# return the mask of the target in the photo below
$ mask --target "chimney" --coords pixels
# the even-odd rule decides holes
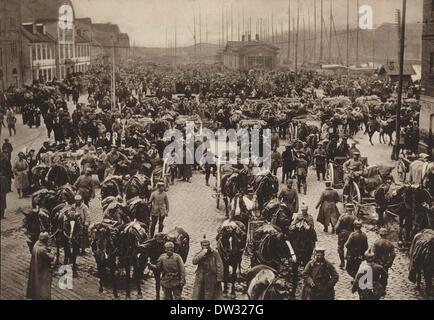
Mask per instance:
[[[248,40],[250,43],[251,39],[251,34],[248,34]]]
[[[37,24],[36,27],[37,32],[38,32],[45,35],[46,34],[46,30],[45,25],[41,24]]]
[[[32,33],[33,35],[34,31],[34,25],[31,23],[23,23],[22,25],[24,29],[30,33]]]
[[[257,41],[261,40],[259,38],[259,34],[256,34],[255,39]]]
[[[242,42],[245,42],[245,35],[242,35]]]

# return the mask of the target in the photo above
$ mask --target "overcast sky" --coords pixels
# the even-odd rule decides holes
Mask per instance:
[[[233,38],[237,41],[238,29],[238,20],[242,31],[242,14],[244,9],[245,21],[247,25],[250,15],[252,19],[253,33],[257,19],[265,19],[273,14],[275,24],[280,32],[282,22],[284,30],[287,30],[288,16],[288,2],[291,1],[292,15],[296,16],[297,0],[72,0],[77,17],[91,17],[94,22],[111,22],[119,25],[122,32],[127,32],[130,36],[132,46],[134,41],[137,46],[164,47],[166,42],[166,28],[168,33],[168,38],[174,39],[175,23],[177,27],[177,42],[179,46],[194,44],[194,26],[193,19],[196,14],[197,34],[197,42],[199,42],[199,9],[202,17],[202,42],[206,42],[206,27],[208,30],[208,42],[218,44],[222,21],[222,7],[228,12],[229,26],[232,7],[233,30]],[[359,0],[360,5],[371,5],[374,12],[374,24],[378,26],[384,22],[394,22],[396,9],[401,8],[402,0]],[[347,0],[324,0],[324,14],[327,25],[328,23],[330,1],[334,1],[334,17],[337,27],[346,23],[346,6]],[[422,0],[408,0],[408,22],[420,22],[422,18]],[[320,0],[300,0],[300,12],[305,18],[307,24],[309,13],[313,27],[313,19],[314,1],[317,1],[317,13],[319,18]],[[357,0],[349,0],[352,26],[356,26]]]

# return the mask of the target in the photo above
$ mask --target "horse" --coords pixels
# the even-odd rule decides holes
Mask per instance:
[[[229,205],[234,197],[240,192],[246,195],[248,186],[247,179],[247,173],[245,169],[238,170],[234,168],[232,168],[222,176],[221,181],[221,190],[225,204],[226,216],[229,217]]]
[[[132,199],[136,197],[147,200],[149,200],[152,189],[151,185],[152,183],[150,179],[146,175],[136,174],[129,179],[125,185],[124,189],[125,191],[125,198],[127,201]]]
[[[288,288],[288,283],[285,278],[278,275],[277,271],[265,265],[258,265],[249,270],[246,275],[247,288],[247,294],[250,300],[287,300],[291,299],[291,288]]]
[[[224,286],[224,294],[227,295],[228,291],[228,283],[232,282],[231,291],[231,299],[236,299],[235,284],[237,276],[237,269],[241,262],[244,249],[246,245],[247,236],[245,227],[243,223],[229,220],[225,220],[218,231],[217,240],[217,249],[222,259],[223,264]],[[229,276],[230,267],[232,269],[232,273],[230,277]]]
[[[101,199],[103,200],[109,197],[112,197],[123,196],[124,189],[122,177],[118,176],[109,176],[102,182],[101,187]]]
[[[132,277],[137,288],[137,295],[138,299],[142,298],[141,282],[147,261],[147,256],[141,247],[142,243],[149,239],[149,230],[142,224],[136,221],[127,224],[120,232],[118,240],[118,247],[119,267],[125,269],[126,292],[126,296],[130,297],[131,266],[133,269],[133,275]]]
[[[268,202],[265,206],[261,212],[261,219],[270,223],[280,231],[288,235],[289,228],[291,224],[293,218],[293,214],[286,204],[282,202],[275,198]]]
[[[99,280],[99,291],[101,294],[104,290],[104,286],[108,285],[111,282],[113,286],[113,293],[115,298],[118,298],[116,277],[117,273],[116,268],[116,260],[118,252],[117,242],[118,243],[119,230],[103,223],[99,223],[90,226],[91,247],[95,260],[97,268],[97,273]]]
[[[77,176],[77,169],[79,171],[78,167],[63,165],[55,164],[48,171],[46,176],[47,186],[51,188],[61,187],[67,184],[72,184],[78,179],[79,173]]]
[[[261,211],[264,207],[264,205],[277,196],[279,189],[279,181],[277,177],[268,172],[266,175],[262,175],[254,176],[251,184],[253,188],[258,203],[258,207]]]
[[[393,138],[392,136],[395,130],[395,120],[391,119],[385,120],[380,120],[377,118],[371,118],[368,122],[367,133],[368,131],[369,140],[372,146],[373,145],[375,144],[372,142],[372,138],[376,131],[377,132],[379,133],[379,143],[382,144],[382,143],[386,144],[385,138],[385,134],[389,136],[389,146],[392,146],[393,142]]]
[[[293,290],[291,294],[294,296],[297,285],[298,278],[297,259],[296,254],[291,243],[284,234],[274,226],[270,224],[266,224],[255,230],[253,237],[253,255],[251,259],[251,266],[262,265],[266,265],[280,272],[286,270],[290,273],[288,276],[291,280]],[[289,264],[289,268],[283,265],[284,260]]]
[[[415,235],[410,248],[409,255],[410,259],[409,272],[409,280],[412,282],[417,284],[417,289],[420,290],[421,279],[423,273],[425,284],[425,290],[426,298],[429,299],[432,293],[432,286],[434,271],[434,231],[430,229],[426,229]]]

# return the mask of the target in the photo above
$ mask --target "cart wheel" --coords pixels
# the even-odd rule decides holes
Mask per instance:
[[[350,186],[350,191],[347,200],[348,203],[352,203],[353,204],[355,208],[355,212],[358,213],[359,211],[362,200],[360,190],[357,184],[358,183],[353,182],[351,188]]]
[[[406,180],[406,169],[402,162],[400,160],[397,164],[396,168],[398,175],[399,181],[401,182],[405,182]]]

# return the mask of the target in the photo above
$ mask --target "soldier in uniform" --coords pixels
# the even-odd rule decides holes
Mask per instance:
[[[293,178],[293,172],[295,168],[294,163],[295,165],[295,157],[294,153],[293,146],[292,144],[286,146],[286,150],[282,153],[282,184],[284,184],[287,179],[292,178]]]
[[[360,153],[358,152],[354,152],[353,154],[353,158],[347,161],[343,164],[344,174],[344,189],[348,186],[350,182],[352,177],[356,174],[361,175],[363,171],[364,167],[363,163],[360,159]]]
[[[186,283],[185,278],[185,269],[184,264],[182,259],[179,255],[174,252],[174,246],[173,242],[168,242],[164,244],[165,249],[165,253],[160,256],[155,266],[148,262],[148,267],[152,270],[157,271],[161,273],[161,286],[163,289],[164,300],[181,300],[183,287]]]
[[[319,143],[317,149],[315,150],[313,155],[315,168],[316,168],[316,172],[318,181],[321,181],[321,176],[322,174],[322,179],[325,180],[326,166],[326,162],[327,156],[326,152],[323,147],[322,143]]]
[[[367,237],[365,233],[361,231],[362,226],[362,222],[358,220],[353,223],[354,227],[354,231],[350,235],[345,245],[347,250],[346,257],[347,262],[346,267],[348,274],[354,278],[356,275],[361,263],[364,258],[364,254],[367,250],[369,246],[368,245]]]
[[[395,257],[395,248],[392,242],[387,239],[388,231],[384,228],[379,230],[380,239],[376,240],[373,246],[373,253],[375,256],[375,262],[382,266],[386,271],[387,273],[393,264]]]
[[[346,204],[346,212],[344,215],[340,216],[338,221],[336,225],[336,233],[338,236],[338,254],[341,262],[340,264],[340,268],[343,269],[345,268],[345,262],[344,247],[350,235],[354,230],[354,223],[356,219],[354,212],[354,204]]]
[[[81,175],[74,184],[74,186],[82,197],[85,204],[88,206],[91,199],[95,198],[95,187],[92,178],[92,172],[90,168],[86,168],[85,171],[84,175]]]
[[[315,252],[315,256],[306,266],[302,274],[304,282],[302,293],[302,300],[335,300],[335,292],[334,287],[339,280],[339,276],[334,267],[329,261],[325,259],[325,249],[321,248],[316,248]]]
[[[332,184],[329,180],[325,183],[326,187],[326,190],[322,192],[319,201],[316,206],[316,210],[319,208],[318,216],[316,220],[324,225],[324,232],[328,232],[328,227],[330,223],[332,226],[332,233],[334,233],[336,224],[338,220],[340,215],[339,211],[337,207],[337,203],[341,200],[339,195],[337,191],[332,188]]]
[[[303,191],[305,196],[307,193],[307,183],[306,179],[308,170],[309,163],[308,162],[305,158],[302,153],[298,153],[297,155],[296,162],[297,183],[297,188],[299,193],[301,193],[301,188],[303,185]]]
[[[294,213],[298,212],[299,208],[299,202],[298,193],[293,188],[294,181],[292,179],[288,179],[287,183],[287,187],[282,189],[278,195],[278,199],[284,203],[285,203],[291,216],[292,217]]]
[[[81,195],[76,195],[74,199],[75,203],[73,205],[75,212],[80,218],[81,228],[80,227],[81,233],[81,250],[80,254],[85,256],[86,252],[86,250],[89,246],[89,238],[88,231],[91,221],[89,211],[89,207],[85,204],[83,203],[83,199]]]
[[[375,259],[374,254],[369,250],[365,255],[366,262],[363,263],[358,270],[353,283],[352,291],[353,293],[358,292],[360,300],[379,300],[386,295],[386,291],[388,276],[388,274],[380,264],[375,263]]]
[[[378,188],[375,192],[374,194],[376,205],[376,211],[378,216],[378,220],[377,224],[380,229],[383,226],[384,222],[384,212],[386,211],[387,207],[387,201],[386,196],[390,189],[391,184],[392,182],[392,178],[390,177],[386,177],[383,183]]]

